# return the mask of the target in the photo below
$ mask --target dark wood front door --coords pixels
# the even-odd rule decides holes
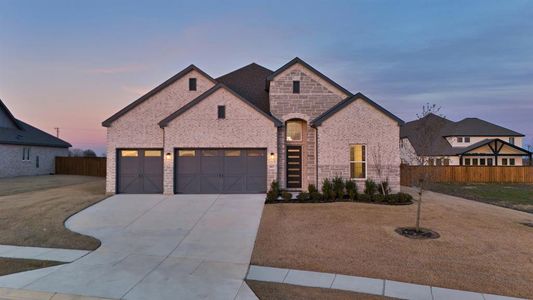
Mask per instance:
[[[302,146],[287,146],[286,157],[287,167],[286,165],[287,175],[287,188],[302,188]]]

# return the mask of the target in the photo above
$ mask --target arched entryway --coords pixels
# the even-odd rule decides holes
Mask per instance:
[[[300,119],[290,119],[285,122],[285,177],[286,188],[292,190],[300,190],[306,188],[307,184],[307,180],[305,174],[307,174],[307,121]]]

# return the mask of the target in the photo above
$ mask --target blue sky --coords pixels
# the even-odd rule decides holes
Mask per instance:
[[[192,62],[215,77],[254,61],[274,70],[297,55],[354,93],[361,91],[406,121],[414,119],[424,103],[434,103],[442,107],[441,112],[453,121],[467,117],[478,117],[526,134],[525,143],[533,143],[533,1],[235,1],[22,1],[0,0],[0,97],[17,117],[49,132],[55,127],[61,127],[61,136],[79,148],[95,148],[99,154],[105,150],[105,130],[99,123]]]

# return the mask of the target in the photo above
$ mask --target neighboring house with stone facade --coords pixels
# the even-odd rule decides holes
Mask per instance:
[[[279,181],[282,188],[297,191],[306,190],[309,183],[320,186],[323,179],[339,176],[356,181],[361,189],[366,178],[377,180],[388,179],[393,191],[399,191],[399,168],[400,164],[399,139],[401,120],[362,94],[353,94],[300,59],[295,58],[274,72],[254,63],[214,79],[194,65],[188,67],[101,123],[107,128],[107,193],[264,193],[273,180]],[[383,179],[378,178],[376,170],[380,167],[387,172]]]
[[[15,118],[0,99],[0,178],[8,177],[38,175],[42,175],[54,173],[55,169],[55,156],[68,156],[68,148],[72,146],[66,142]]]
[[[483,166],[523,166],[524,157],[531,157],[532,153],[522,147],[524,135],[514,131],[477,118],[468,118],[455,122],[433,114],[429,114],[423,118],[405,123],[401,129],[401,141],[400,146],[402,163],[410,165],[420,165]]]

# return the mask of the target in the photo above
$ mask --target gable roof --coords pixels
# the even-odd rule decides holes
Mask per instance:
[[[102,126],[106,127],[110,126],[112,122],[116,120],[131,110],[151,97],[181,78],[193,70],[197,71],[202,75],[207,78],[214,83],[217,83],[213,78],[199,68],[192,64],[167,80],[144,95],[130,104],[119,111],[109,118],[102,122]]]
[[[497,125],[477,118],[466,118],[458,122],[455,122],[453,126],[448,126],[444,132],[443,131],[444,136],[525,136],[522,134],[514,131]]]
[[[7,108],[4,103],[0,100],[0,109],[6,112],[6,113],[15,123],[16,127],[0,127],[0,144],[18,145],[39,146],[51,147],[68,148],[72,145],[64,141],[26,123],[14,118]]]
[[[394,120],[400,125],[401,125],[405,122],[399,118],[361,93],[360,92],[356,94],[348,97],[334,106],[329,109],[315,119],[311,121],[311,126],[319,126],[326,120],[337,112],[341,110],[350,104],[358,99],[362,99],[378,110],[385,114],[387,116]]]
[[[485,139],[476,143],[473,144],[467,147],[462,148],[461,147],[457,154],[464,154],[471,151],[483,146],[487,145],[493,142],[498,142],[502,144],[502,145],[506,145],[517,150],[524,152],[524,155],[528,155],[532,153],[531,152],[525,149],[519,147],[501,139],[497,138],[493,139]]]
[[[161,128],[166,127],[168,124],[170,122],[202,101],[214,93],[218,90],[222,88],[228,91],[237,98],[239,99],[270,120],[278,127],[282,126],[282,122],[276,118],[269,114],[263,111],[246,99],[232,90],[222,83],[218,83],[213,87],[205,92],[182,107],[158,123]]]
[[[276,76],[280,74],[295,64],[300,64],[310,70],[321,78],[335,87],[340,90],[347,95],[350,96],[353,94],[347,90],[343,87],[337,83],[308,64],[296,56],[295,58],[290,61],[278,69],[270,75],[267,78],[267,89],[269,88],[269,84],[271,80],[273,80]]]
[[[420,119],[408,122],[401,126],[400,131],[400,138],[407,138],[415,150],[417,155],[434,156],[459,155],[487,144],[495,140],[499,140],[506,144],[512,145],[499,139],[485,139],[475,143],[466,147],[452,147],[445,137],[452,136],[512,136],[521,135],[513,131],[476,118],[468,118],[458,122],[455,122],[433,114],[430,114]],[[434,132],[434,136],[428,136],[423,132],[424,128],[432,128],[430,132]],[[528,151],[519,147],[513,145],[511,146],[522,151]],[[428,139],[432,139],[430,147],[426,143]],[[488,124],[486,128],[482,128],[483,124]]]
[[[13,123],[18,129],[22,129],[21,123],[20,125],[18,122],[18,121],[13,115],[0,98],[0,111],[3,111],[7,116]]]
[[[270,111],[269,95],[265,88],[266,78],[274,72],[255,63],[253,63],[224,75],[216,78],[216,81],[225,85],[249,101],[257,107],[267,113],[271,112]]]

